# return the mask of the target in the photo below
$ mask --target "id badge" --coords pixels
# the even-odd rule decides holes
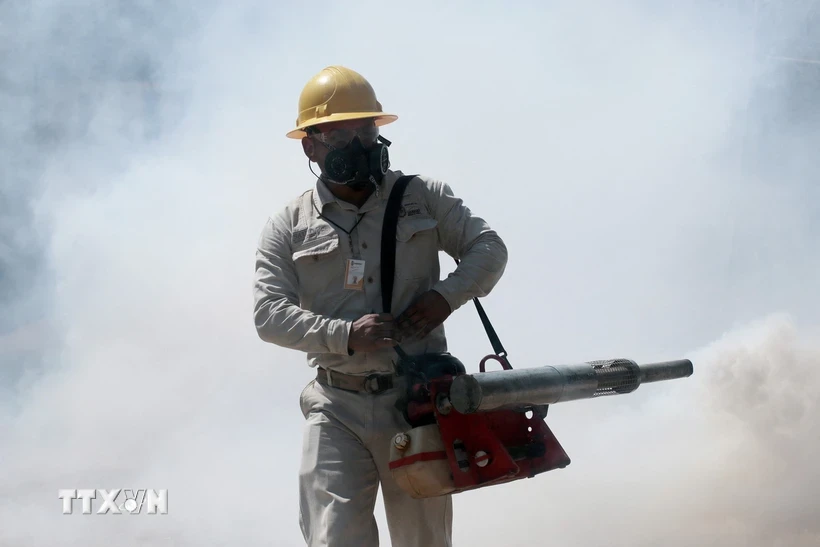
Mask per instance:
[[[365,261],[363,260],[348,259],[346,268],[344,288],[350,290],[363,290],[365,270]]]

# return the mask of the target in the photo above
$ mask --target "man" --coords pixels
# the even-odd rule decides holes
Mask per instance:
[[[434,547],[451,545],[452,503],[450,495],[417,501],[398,488],[388,469],[390,442],[395,434],[410,428],[395,405],[404,388],[404,377],[396,374],[397,344],[410,355],[448,351],[442,322],[454,311],[474,297],[487,295],[499,280],[506,266],[507,251],[503,242],[485,221],[473,214],[446,184],[423,175],[412,178],[403,193],[396,231],[395,272],[391,309],[382,309],[381,236],[386,203],[394,184],[404,173],[388,169],[387,151],[378,130],[398,117],[384,112],[370,84],[358,72],[339,66],[325,68],[308,82],[300,95],[297,125],[287,136],[300,139],[310,167],[316,162],[320,171],[315,186],[269,218],[259,240],[256,262],[254,319],[258,333],[263,341],[306,352],[309,365],[317,369],[317,377],[304,388],[299,401],[306,420],[300,479],[300,524],[308,546],[378,546],[378,532],[373,512],[380,484],[393,547]],[[455,271],[440,281],[439,250],[461,261]]]

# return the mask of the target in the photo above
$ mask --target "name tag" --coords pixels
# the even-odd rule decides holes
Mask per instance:
[[[351,290],[363,290],[365,270],[365,260],[360,260],[348,259],[346,267],[345,280],[344,288]]]

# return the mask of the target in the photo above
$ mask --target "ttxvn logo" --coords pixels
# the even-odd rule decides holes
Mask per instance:
[[[97,495],[102,500],[96,512],[98,514],[110,513],[115,514],[139,514],[142,510],[143,505],[146,505],[146,514],[168,514],[168,494],[167,490],[140,489],[136,490],[120,489],[111,490],[99,489],[60,489],[57,497],[62,500],[63,514],[73,514],[74,500],[82,499],[82,514],[92,514],[92,500],[97,499]]]

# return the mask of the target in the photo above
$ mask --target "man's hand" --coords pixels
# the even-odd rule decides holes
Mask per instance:
[[[425,337],[435,328],[442,324],[452,312],[449,304],[441,294],[433,290],[429,290],[416,299],[396,320],[396,324],[399,330],[400,338],[406,337],[420,339]]]
[[[394,339],[396,334],[395,330],[395,326],[392,315],[388,314],[369,314],[361,317],[353,323],[351,329],[348,339],[348,348],[353,351],[371,352],[381,348],[395,346],[398,342]]]

